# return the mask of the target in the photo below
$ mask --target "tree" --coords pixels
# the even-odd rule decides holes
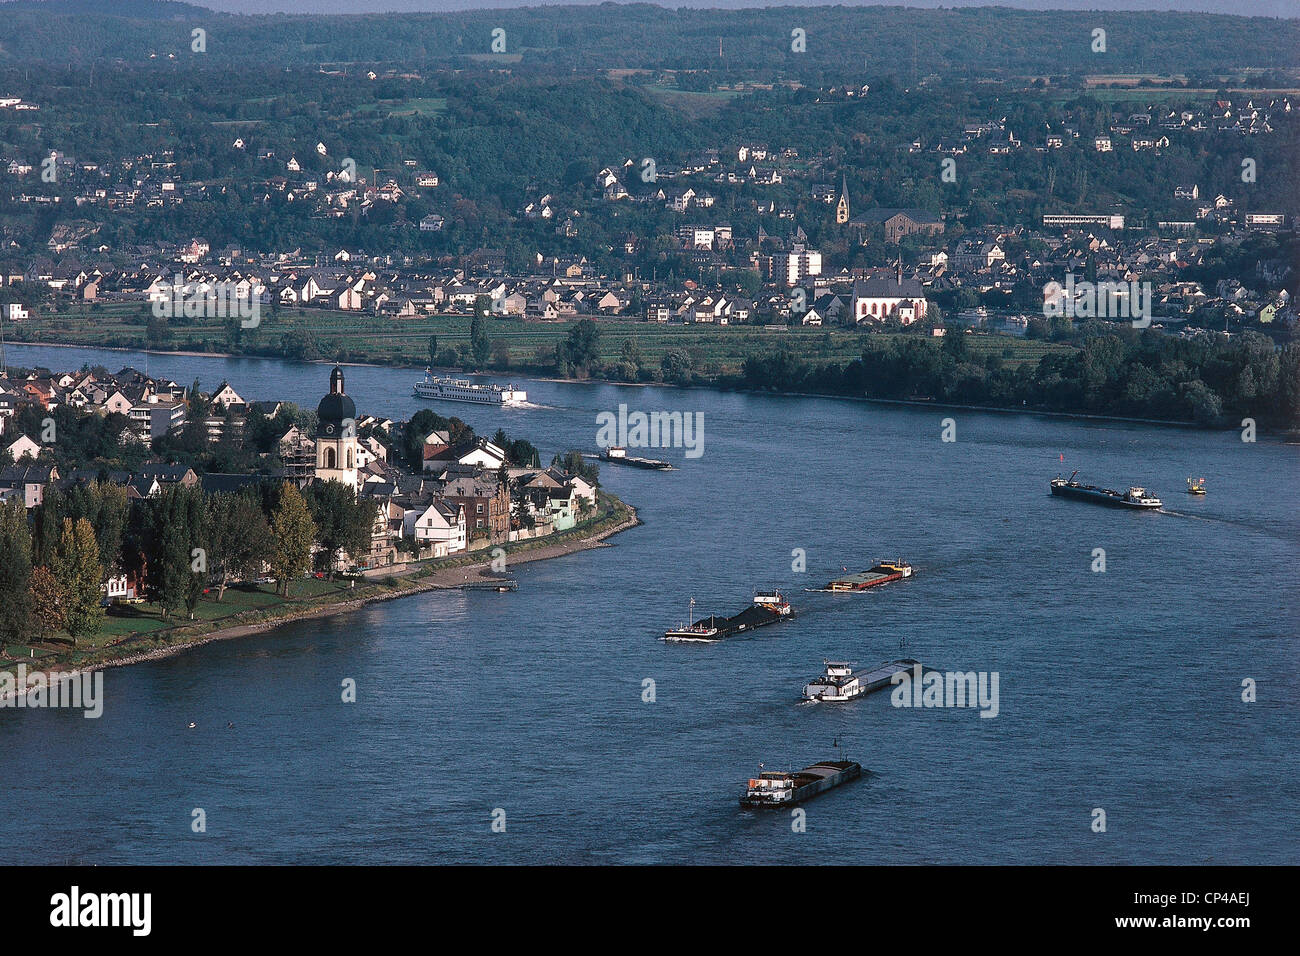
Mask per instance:
[[[129,512],[129,507],[125,487],[111,482],[94,481],[83,487],[74,488],[67,494],[65,517],[86,519],[94,527],[101,560],[107,572],[118,566]]]
[[[61,539],[50,568],[61,589],[64,625],[75,645],[80,638],[98,631],[104,616],[104,610],[101,604],[101,585],[104,575],[94,529],[84,517],[75,520],[65,519]]]
[[[31,540],[32,544],[31,550],[32,564],[37,565],[49,566],[61,534],[62,522],[66,512],[66,503],[63,494],[51,488],[46,493],[40,506],[34,509]]]
[[[601,333],[599,328],[592,319],[582,319],[572,327],[562,345],[557,347],[557,366],[565,362],[575,370],[585,370],[599,358],[598,344]]]
[[[184,605],[192,614],[200,595],[207,571],[206,512],[205,496],[200,488],[175,484],[166,487],[158,498],[148,502],[138,539],[145,556],[147,592],[150,599],[159,605],[160,615],[164,620]]]
[[[209,500],[209,571],[216,576],[218,583],[217,601],[221,602],[231,578],[248,579],[256,574],[270,553],[270,529],[258,500],[250,494],[215,494]]]
[[[24,637],[30,624],[31,602],[30,586],[32,571],[30,533],[22,500],[14,499],[0,505],[0,654],[4,653],[5,643],[19,641]]]
[[[29,584],[29,601],[32,626],[38,639],[47,642],[56,633],[64,627],[63,600],[62,590],[57,580],[47,567],[36,567],[31,572]]]
[[[689,382],[691,369],[691,360],[689,354],[683,349],[677,348],[666,351],[661,360],[661,369],[664,381],[677,384],[685,384]]]
[[[307,490],[306,501],[316,528],[315,537],[321,546],[320,555],[327,571],[334,572],[338,551],[354,555],[362,554],[369,549],[376,507],[371,500],[357,498],[351,488],[337,481],[331,480],[310,485]]]
[[[436,365],[438,361],[438,340],[436,335],[431,335],[428,340],[428,357],[430,366]]]
[[[296,487],[288,482],[281,485],[280,500],[272,516],[271,525],[272,539],[270,561],[272,573],[279,583],[279,594],[287,597],[292,579],[308,569],[312,545],[315,541],[316,529],[306,502]]]
[[[599,486],[599,467],[597,463],[585,459],[582,452],[578,450],[571,450],[562,455],[556,453],[551,462],[551,467],[561,469],[565,474],[579,476],[594,486]]]
[[[491,356],[492,346],[491,339],[486,330],[486,320],[477,308],[471,323],[470,338],[470,347],[475,367],[484,367]]]

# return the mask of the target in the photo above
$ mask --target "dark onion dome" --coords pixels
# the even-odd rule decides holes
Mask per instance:
[[[317,437],[338,437],[344,433],[344,421],[351,423],[355,435],[356,407],[354,401],[344,393],[344,382],[342,370],[337,365],[330,375],[330,392],[320,400],[317,410],[318,423],[316,433]]]

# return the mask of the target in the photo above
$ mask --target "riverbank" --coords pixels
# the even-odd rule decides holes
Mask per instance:
[[[46,681],[174,656],[210,643],[261,634],[288,623],[331,616],[353,611],[372,603],[391,600],[435,590],[455,590],[468,583],[496,578],[491,557],[477,558],[474,554],[491,555],[488,548],[476,553],[412,565],[363,586],[355,597],[346,592],[323,599],[292,601],[264,611],[244,612],[214,623],[184,624],[163,632],[155,632],[138,641],[126,641],[101,649],[102,657],[91,657],[72,667],[28,668],[29,684],[40,674]],[[612,497],[611,513],[557,536],[558,540],[538,538],[500,546],[506,553],[505,568],[551,559],[595,548],[612,547],[606,539],[643,523],[634,508]],[[0,667],[0,672],[11,671],[27,661],[15,660]],[[1,702],[17,693],[0,696]]]
[[[1257,424],[1258,432],[1292,437],[1300,433],[1300,422],[1271,421],[1238,402],[1238,409],[1232,412],[1228,401],[1201,414],[1188,406],[1183,417],[1153,417],[1135,406],[1135,414],[1095,411],[1070,411],[1027,404],[1020,407],[963,403],[943,400],[870,397],[855,389],[816,386],[820,383],[802,381],[779,388],[754,387],[741,379],[740,364],[756,344],[767,350],[771,333],[763,329],[669,330],[605,318],[599,322],[606,354],[619,342],[635,340],[644,348],[652,366],[654,357],[671,348],[679,351],[693,342],[709,360],[710,374],[693,373],[693,382],[631,381],[606,374],[612,367],[594,368],[595,374],[581,377],[555,375],[555,369],[529,362],[507,361],[504,365],[493,362],[474,373],[458,367],[436,366],[435,371],[451,375],[522,376],[538,382],[585,385],[650,386],[729,391],[748,394],[837,399],[872,403],[988,412],[998,414],[1032,414],[1051,418],[1217,430],[1236,429],[1241,420],[1263,418]],[[148,355],[202,357],[230,360],[244,358],[380,368],[410,368],[414,374],[427,365],[427,356],[410,354],[410,348],[421,336],[408,328],[394,341],[392,332],[380,336],[401,345],[395,352],[379,354],[376,346],[363,353],[341,343],[332,358],[293,359],[252,351],[238,354],[215,350],[207,339],[185,342],[205,348],[133,349]],[[846,330],[813,334],[814,330],[786,330],[782,335],[808,363],[845,362],[861,356],[864,344],[888,342],[903,335]],[[1078,346],[1066,343],[1050,343],[1003,335],[973,335],[967,344],[978,366],[992,355],[1009,368],[1026,363],[1035,364],[1049,352],[1075,352]],[[494,335],[506,343],[521,335],[528,339],[528,354],[536,354],[569,327],[564,323],[521,323],[524,329],[494,328]],[[91,345],[82,341],[11,342],[32,347],[102,348],[123,353],[132,347]],[[441,327],[430,334],[453,343],[460,336]],[[444,325],[455,326],[457,318],[446,318]],[[744,339],[746,332],[762,340]],[[311,329],[311,316],[302,318]]]

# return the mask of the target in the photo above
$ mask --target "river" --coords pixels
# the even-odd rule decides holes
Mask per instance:
[[[603,485],[637,507],[645,524],[611,539],[614,546],[520,567],[516,593],[426,593],[105,673],[105,713],[0,709],[0,861],[79,863],[1297,863],[1297,585],[1300,581],[1300,516],[1294,504],[1300,448],[1230,432],[735,393],[522,381],[536,407],[504,410],[440,404],[489,436],[499,426],[551,453],[595,446],[596,414],[617,409],[703,412],[703,455],[648,451],[678,466],[666,474],[603,466]],[[894,708],[889,689],[843,705],[800,704],[799,689],[830,657],[864,665],[910,656],[941,670],[999,675],[997,716],[969,708]],[[149,372],[211,389],[227,378],[245,399],[288,399],[312,408],[326,390],[329,366],[272,360],[150,355]],[[836,756],[835,737],[867,774],[806,804],[803,833],[788,811],[741,812],[736,799],[757,768],[792,769]],[[668,645],[657,636],[686,617],[690,597],[705,611],[732,615],[768,586],[787,590],[798,613],[792,620],[710,645]],[[410,396],[413,370],[349,366],[345,385],[363,413],[405,418],[426,404]],[[1164,497],[1165,513],[1126,513],[1050,497],[1048,479],[1080,468],[1080,478],[1109,486],[1146,485]],[[840,573],[896,556],[912,562],[916,576],[857,596],[806,592]],[[10,365],[146,367],[142,354],[9,345]],[[1186,476],[1207,478],[1207,498],[1184,495]],[[356,680],[357,703],[341,702],[341,681]],[[941,441],[942,419],[953,418],[956,441]],[[207,832],[191,831],[194,809],[204,810]],[[1257,701],[1242,701],[1244,680],[1255,681]]]

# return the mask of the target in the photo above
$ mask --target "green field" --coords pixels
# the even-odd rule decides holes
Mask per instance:
[[[696,371],[710,377],[737,373],[747,357],[786,347],[807,361],[849,363],[871,343],[878,344],[889,336],[855,329],[825,328],[769,328],[758,326],[660,325],[620,318],[598,318],[600,359],[607,363],[616,362],[626,342],[634,339],[644,366],[657,368],[665,352],[685,349]],[[419,367],[428,364],[428,338],[437,336],[439,350],[469,345],[470,316],[425,316],[398,318],[319,310],[280,310],[278,314],[263,313],[260,328],[244,332],[240,348],[247,353],[277,349],[286,332],[309,332],[322,358]],[[145,345],[144,308],[136,303],[76,307],[74,312],[29,319],[9,333],[14,341],[141,348]],[[550,359],[545,353],[566,337],[574,322],[541,322],[510,318],[489,320],[488,331],[494,343],[508,349],[508,361],[489,363],[494,370],[550,371]],[[981,334],[968,336],[972,350],[981,355],[995,351],[1007,364],[1036,363],[1047,352],[1070,350],[1070,346],[1006,336]],[[233,352],[221,321],[209,319],[174,325],[166,350]]]

